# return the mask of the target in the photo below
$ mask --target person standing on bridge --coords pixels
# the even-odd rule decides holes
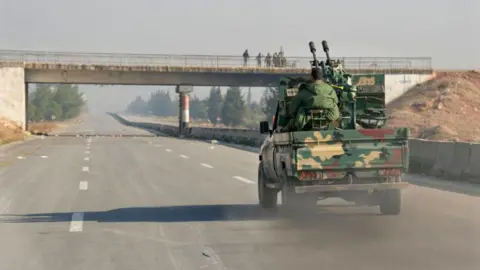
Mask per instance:
[[[262,65],[262,59],[263,55],[260,53],[259,53],[256,58],[257,62],[257,67],[261,67]]]
[[[265,63],[266,67],[271,67],[272,57],[270,53],[267,53],[266,57],[265,58]]]
[[[250,57],[248,51],[248,49],[246,49],[243,55],[244,61],[244,66],[247,67],[249,58]]]

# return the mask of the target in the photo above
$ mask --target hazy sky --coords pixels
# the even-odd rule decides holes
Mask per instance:
[[[324,39],[329,41],[331,53],[335,56],[432,56],[434,68],[480,68],[480,29],[480,0],[404,0],[400,1],[376,0],[297,0],[293,1],[249,0],[238,1],[224,0],[94,0],[71,1],[61,0],[0,0],[0,49],[19,49],[69,51],[178,54],[217,54],[240,55],[247,47],[252,54],[278,51],[282,45],[286,56],[309,56],[308,42],[312,40],[318,44]]]

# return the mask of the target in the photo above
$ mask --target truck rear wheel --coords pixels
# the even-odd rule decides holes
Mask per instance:
[[[401,191],[399,190],[387,190],[382,195],[379,206],[380,206],[380,210],[381,214],[388,215],[397,215],[400,213],[401,209]]]
[[[258,189],[259,203],[261,207],[267,209],[276,208],[277,204],[277,190],[270,188],[266,186],[266,179],[263,171],[262,162],[259,163],[258,172]]]

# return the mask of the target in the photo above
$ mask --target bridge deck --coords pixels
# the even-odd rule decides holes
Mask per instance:
[[[182,73],[186,72],[205,73],[253,73],[290,74],[294,75],[297,74],[308,73],[310,69],[306,68],[271,67],[224,67],[180,66],[174,66],[166,65],[160,66],[128,65],[102,65],[72,64],[38,63],[0,62],[0,67],[24,67],[25,69],[38,70],[62,70],[95,71],[113,71],[136,72],[163,72]],[[433,69],[411,68],[359,68],[361,69],[350,68],[347,72],[354,74],[372,74],[376,73],[389,74],[429,74],[433,72]]]
[[[28,69],[75,70],[106,71],[104,70],[119,71],[171,72],[240,73],[260,73],[283,74],[290,73],[295,74],[309,72],[311,57],[284,57],[281,66],[273,67],[273,63],[269,68],[263,57],[259,64],[253,56],[247,62],[240,56],[194,55],[165,55],[88,53],[66,52],[13,51],[0,51],[0,66],[20,65]],[[352,73],[432,73],[431,58],[425,57],[333,57],[333,59],[340,59],[344,61],[346,69]],[[317,60],[326,61],[324,57]]]

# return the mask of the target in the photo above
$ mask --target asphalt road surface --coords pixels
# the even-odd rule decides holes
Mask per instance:
[[[84,123],[73,125],[63,132],[70,134],[110,134],[138,135],[119,137],[86,137],[64,136],[39,138],[1,148],[0,165],[0,269],[44,270],[84,269],[279,269],[392,269],[411,270],[480,269],[480,201],[478,197],[423,187],[412,186],[404,192],[403,212],[398,216],[380,216],[377,207],[352,207],[339,200],[320,201],[321,205],[314,212],[291,215],[269,213],[258,209],[256,184],[257,156],[253,153],[229,147],[166,137],[154,137],[148,132],[121,125],[108,115],[97,117],[88,117]]]

